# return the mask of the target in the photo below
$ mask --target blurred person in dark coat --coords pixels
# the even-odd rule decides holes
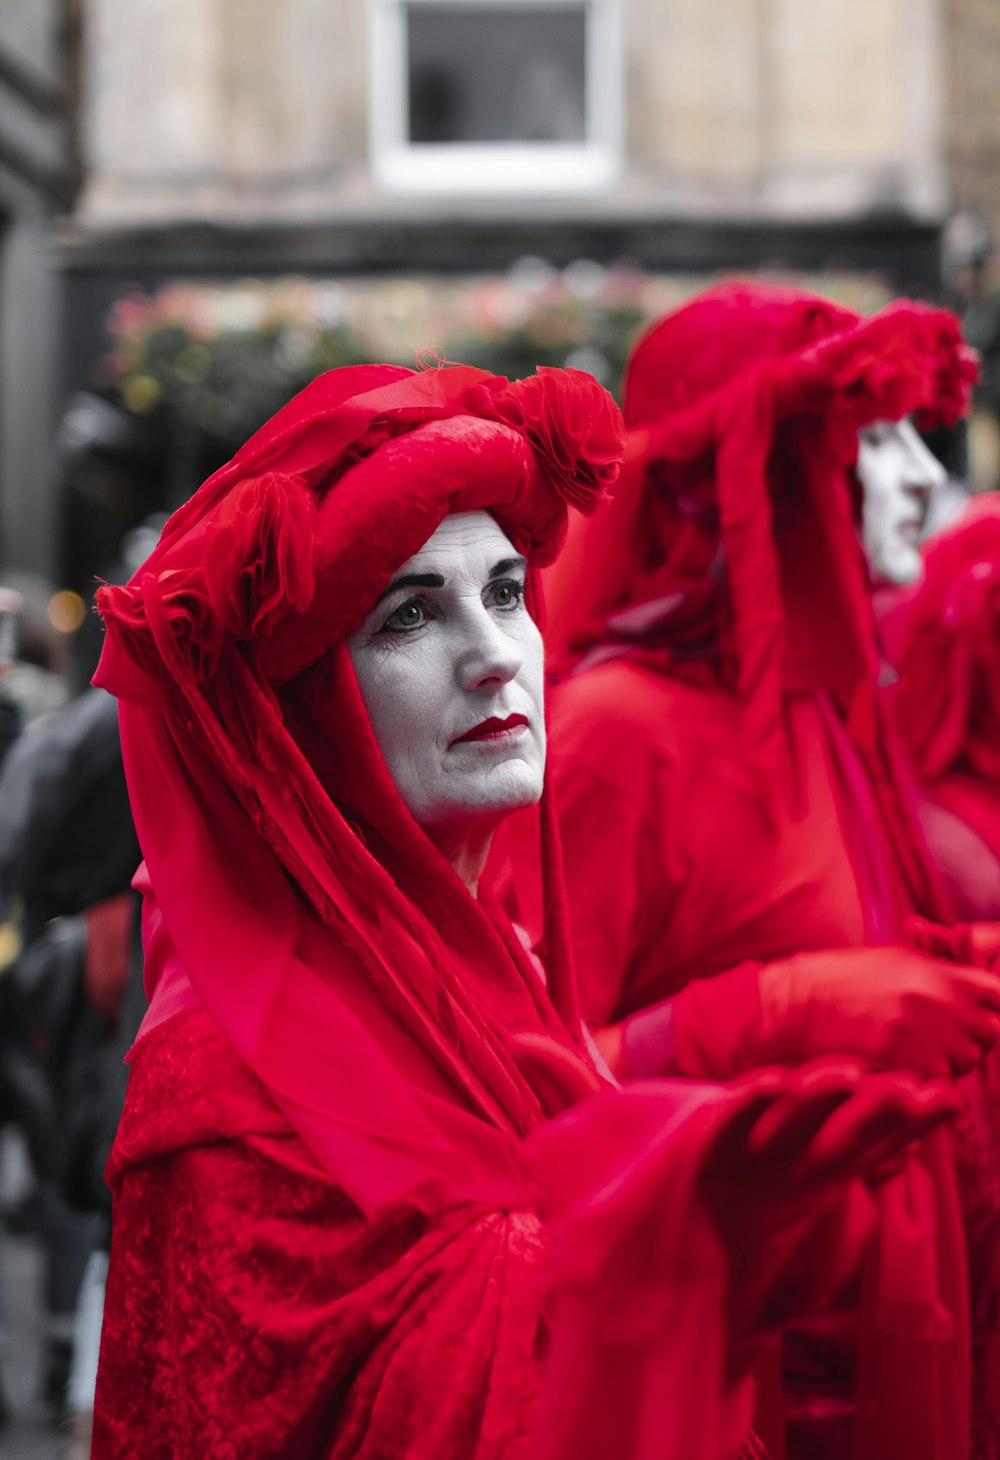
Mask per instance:
[[[24,1129],[42,1192],[42,1223],[48,1258],[48,1397],[61,1409],[74,1346],[74,1313],[85,1266],[92,1281],[83,1286],[90,1328],[100,1326],[101,1257],[108,1240],[109,1203],[101,1176],[124,1095],[124,1053],[142,1014],[138,1008],[122,1047],[118,1044],[119,1012],[134,945],[135,898],[128,887],[139,858],[122,768],[115,702],[96,689],[19,737],[0,772],[0,891],[15,953],[3,984],[19,1018],[4,1022],[0,1045],[0,1086],[31,1069],[30,1095],[4,1113]],[[76,1322],[75,1347],[87,1371],[86,1352],[97,1347],[86,1323]],[[87,1378],[75,1373],[69,1404],[86,1409]],[[142,1004],[141,961],[134,971],[132,1004]]]

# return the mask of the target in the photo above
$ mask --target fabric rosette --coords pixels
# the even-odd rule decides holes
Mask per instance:
[[[305,612],[312,599],[315,585],[314,554],[316,506],[302,479],[272,472],[240,482],[176,548],[176,561],[159,572],[141,570],[126,588],[99,590],[98,606],[114,639],[127,645],[130,656],[154,679],[170,682],[185,668],[202,682],[215,675],[225,640],[250,641],[268,633],[274,622],[288,611]]]
[[[624,446],[624,436],[621,413],[607,392],[589,374],[570,368],[562,370],[541,366],[535,375],[506,387],[492,398],[496,416],[526,434],[552,486],[563,500],[586,514],[608,498],[619,473]]]

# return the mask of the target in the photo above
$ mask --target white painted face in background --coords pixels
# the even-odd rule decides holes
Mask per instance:
[[[919,544],[932,494],[944,487],[947,478],[944,468],[922,442],[910,420],[895,422],[876,422],[859,432],[859,452],[856,469],[863,489],[862,516],[862,543],[874,583],[902,585],[915,581],[923,572]]]
[[[348,648],[376,740],[401,798],[417,822],[431,834],[494,821],[539,799],[542,790],[546,748],[543,706],[543,647],[540,632],[523,604],[526,564],[493,519],[484,510],[447,517],[418,552],[400,566],[359,630],[348,637]]]

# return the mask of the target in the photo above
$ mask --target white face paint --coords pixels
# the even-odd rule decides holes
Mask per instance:
[[[862,517],[862,543],[874,583],[903,585],[917,579],[923,571],[919,543],[932,494],[942,489],[947,481],[945,469],[927,449],[909,420],[897,422],[877,422],[859,432],[857,471],[863,490]]]
[[[416,554],[402,564],[360,629],[348,637],[348,647],[373,731],[396,787],[415,820],[431,834],[461,832],[463,826],[495,823],[509,812],[537,801],[542,791],[545,761],[542,638],[523,601],[526,565],[494,520],[484,510],[447,517]]]

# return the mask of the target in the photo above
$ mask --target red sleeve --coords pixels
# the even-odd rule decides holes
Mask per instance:
[[[192,1149],[126,1172],[118,1188],[92,1451],[97,1460],[141,1456],[245,1460],[251,1456],[377,1460],[404,1455],[414,1460],[512,1460],[528,1442],[540,1376],[534,1349],[545,1288],[541,1232],[535,1215],[460,1208],[434,1220],[405,1210],[370,1226],[312,1166],[297,1137],[265,1134]]]

